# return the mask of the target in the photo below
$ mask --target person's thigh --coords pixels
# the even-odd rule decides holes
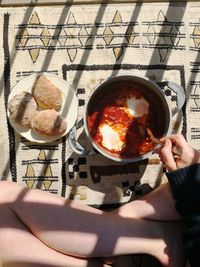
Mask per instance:
[[[9,206],[10,205],[0,203],[0,257],[1,261],[0,266],[9,267],[37,267],[60,267],[64,266],[75,267],[96,267],[105,266],[101,262],[94,259],[82,259],[69,256],[58,252],[48,247],[44,244],[31,233],[21,222],[16,215]]]

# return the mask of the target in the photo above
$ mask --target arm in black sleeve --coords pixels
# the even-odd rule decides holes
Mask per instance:
[[[190,263],[192,267],[200,267],[200,164],[193,164],[193,165],[174,171],[166,173],[172,192],[173,196],[176,201],[176,209],[178,213],[182,216],[186,223],[186,230],[183,235],[183,239]]]

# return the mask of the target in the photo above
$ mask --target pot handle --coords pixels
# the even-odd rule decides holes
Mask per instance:
[[[180,111],[183,106],[185,102],[186,96],[185,97],[185,92],[182,86],[181,86],[176,83],[169,81],[162,81],[164,82],[159,82],[157,83],[165,93],[166,90],[170,90],[176,93],[177,95],[177,105],[176,107],[172,109],[172,116],[173,116]]]
[[[83,126],[84,124],[83,119],[81,119],[78,123],[73,126],[69,133],[68,139],[69,145],[72,151],[81,156],[83,156],[94,155],[98,153],[95,149],[88,150],[81,146],[77,140],[77,130]]]
[[[81,119],[78,123],[73,126],[69,133],[68,139],[69,145],[72,151],[81,156],[95,155],[99,153],[98,151],[94,149],[88,150],[82,146],[80,144],[77,140],[77,130],[83,126],[84,124],[83,119]],[[183,87],[173,82],[169,81],[165,81],[161,82],[157,82],[158,85],[165,94],[165,91],[170,90],[176,93],[177,95],[177,107],[173,108],[172,112],[172,116],[173,116],[180,111],[183,106],[185,102],[186,97],[185,94]]]

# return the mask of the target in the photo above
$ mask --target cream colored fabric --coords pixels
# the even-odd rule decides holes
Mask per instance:
[[[132,198],[142,194],[160,184],[164,179],[162,165],[155,154],[147,161],[131,164],[123,164],[114,162],[100,155],[90,156],[81,158],[71,151],[67,138],[48,144],[40,145],[28,142],[12,130],[8,124],[6,114],[6,103],[9,92],[18,81],[31,74],[37,72],[47,71],[67,80],[75,88],[79,101],[79,111],[78,122],[84,116],[84,104],[90,94],[96,87],[100,83],[111,76],[129,74],[145,77],[158,81],[169,80],[183,86],[186,91],[187,105],[177,114],[173,117],[172,132],[182,131],[191,145],[200,148],[200,105],[199,101],[200,87],[200,61],[199,57],[200,37],[200,15],[197,11],[200,7],[200,3],[183,3],[171,3],[96,5],[76,5],[72,6],[15,8],[0,8],[0,16],[1,32],[0,45],[4,48],[0,50],[1,69],[0,110],[1,118],[0,141],[1,155],[0,174],[3,179],[11,179],[32,188],[37,187],[65,197],[75,198],[89,205],[114,204],[127,202]],[[84,146],[91,147],[85,135],[82,127],[78,132],[80,143]],[[166,92],[170,107],[176,107],[176,94],[172,92]]]

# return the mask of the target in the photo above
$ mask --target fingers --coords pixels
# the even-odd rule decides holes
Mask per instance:
[[[183,168],[192,164],[200,162],[200,153],[189,145],[183,135],[179,134],[175,134],[161,139],[162,142],[164,142],[164,145],[160,150],[159,154],[161,159],[165,164],[166,168],[170,171],[175,170],[181,168]],[[176,152],[180,152],[182,153],[175,153],[176,148]]]
[[[159,156],[160,156],[162,162],[165,163],[166,168],[170,171],[176,170],[177,168],[176,164],[172,150],[172,143],[170,139],[165,139],[165,141],[164,145],[160,150]]]
[[[175,135],[171,135],[162,139],[164,142],[166,139],[170,139],[173,144],[177,146],[182,148],[186,146],[188,146],[187,142],[183,136],[182,134],[173,134]]]

